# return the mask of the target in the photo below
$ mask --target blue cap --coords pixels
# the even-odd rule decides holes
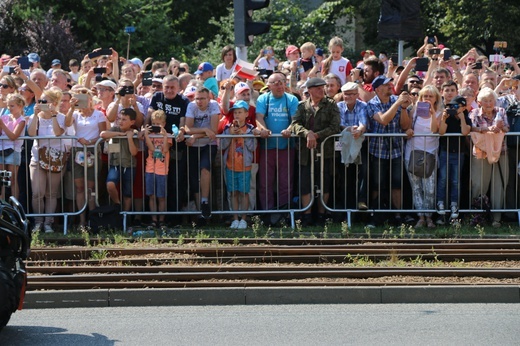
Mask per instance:
[[[393,80],[392,78],[386,78],[383,76],[379,76],[375,78],[372,83],[372,87],[374,90],[378,87],[382,85],[387,84]]]
[[[198,67],[197,71],[194,72],[194,74],[201,74],[207,71],[213,71],[214,69],[213,65],[211,63],[207,62],[202,62]]]
[[[51,66],[60,65],[61,65],[61,61],[59,59],[55,59],[53,60],[52,61]]]
[[[33,63],[40,62],[40,58],[38,54],[36,53],[30,53],[29,55],[28,53],[28,58],[29,62]]]
[[[316,54],[319,56],[323,56],[324,54],[324,50],[321,48],[316,48]]]
[[[239,100],[234,103],[233,107],[230,108],[230,110],[238,109],[243,108],[244,108],[247,112],[249,108],[249,104],[245,101],[243,100]]]

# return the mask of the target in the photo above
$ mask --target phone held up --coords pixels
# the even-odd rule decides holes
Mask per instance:
[[[416,115],[419,117],[424,118],[428,118],[430,115],[430,104],[431,103],[427,102],[418,101],[416,105]]]
[[[161,129],[161,127],[157,125],[152,125],[150,131],[152,133],[160,133]]]

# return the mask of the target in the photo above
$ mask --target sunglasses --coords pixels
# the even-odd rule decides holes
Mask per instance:
[[[416,92],[414,92],[409,93],[413,96],[417,96],[420,94]]]
[[[6,89],[10,87],[8,84],[0,84],[2,87],[2,88]]]
[[[281,80],[275,80],[277,81],[272,81],[267,84],[278,86],[285,84],[285,82]]]
[[[40,104],[47,104],[48,102],[48,100],[44,99],[41,99],[37,100],[37,103]]]
[[[414,80],[410,80],[409,83],[412,84],[420,84],[424,83],[422,81]]]

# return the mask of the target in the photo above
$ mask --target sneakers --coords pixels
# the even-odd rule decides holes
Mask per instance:
[[[496,220],[492,222],[492,227],[495,228],[499,228],[501,227],[501,223],[500,221],[496,221]]]
[[[442,202],[438,202],[437,205],[437,211],[439,215],[445,215],[444,203]]]
[[[436,220],[436,224],[439,225],[445,225],[444,217],[440,217]]]
[[[40,231],[41,229],[41,223],[36,223],[33,229],[32,228],[32,233],[35,233]]]
[[[207,219],[208,218],[211,216],[211,210],[209,205],[208,202],[205,202],[201,203],[201,213],[203,217]]]
[[[240,224],[239,220],[233,220],[233,222],[231,224],[230,229],[239,229],[239,224]]]
[[[366,203],[364,202],[359,202],[358,205],[358,210],[368,210],[368,207]]]
[[[240,221],[238,225],[238,229],[247,229],[248,225],[247,226],[247,221],[243,219],[241,220]]]
[[[458,207],[456,203],[452,203],[451,206],[451,213],[450,217],[451,219],[455,219],[459,217]]]
[[[49,224],[45,224],[44,227],[44,232],[47,233],[54,233],[54,230],[53,230],[51,225]]]

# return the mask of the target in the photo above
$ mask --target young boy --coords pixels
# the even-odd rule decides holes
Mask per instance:
[[[147,126],[144,130],[144,136],[149,152],[146,160],[145,173],[145,179],[146,195],[149,196],[149,204],[151,212],[162,212],[166,211],[166,177],[168,176],[169,160],[169,151],[172,141],[165,129],[166,121],[166,115],[164,111],[160,110],[156,110],[151,115],[151,126]],[[157,215],[152,215],[152,220],[151,227],[157,227]],[[161,214],[159,217],[159,224],[162,228],[164,224],[165,215]],[[163,137],[150,137],[150,134],[155,135],[160,135]]]
[[[252,134],[254,127],[250,124],[245,123],[248,115],[249,106],[247,102],[239,99],[231,109],[233,111],[234,119],[233,123],[226,125],[223,134],[241,136],[236,138],[221,138],[221,149],[224,150],[223,160],[226,164],[226,185],[228,190],[232,195],[232,206],[233,210],[240,210],[247,211],[249,207],[249,198],[251,171],[253,155],[256,145],[256,139],[241,137],[245,134]],[[240,222],[238,213],[233,216],[234,219],[231,225],[230,229],[247,229],[246,213],[242,213]]]
[[[133,129],[136,119],[137,113],[131,108],[123,108],[120,112],[120,119],[119,126],[114,126],[109,130],[101,132],[100,137],[109,141],[109,152],[110,156],[109,161],[110,166],[107,178],[107,190],[111,198],[115,205],[120,205],[121,203],[117,187],[122,177],[123,210],[127,211],[130,210],[132,201],[132,191],[133,179],[135,175],[135,169],[137,162],[134,158],[138,152],[138,139],[133,137],[135,133]],[[126,135],[126,139],[113,138]]]
[[[306,42],[300,47],[301,55],[301,63],[303,67],[303,68],[306,73],[313,68],[315,64],[315,60],[314,55],[316,50],[316,46],[311,42]]]

